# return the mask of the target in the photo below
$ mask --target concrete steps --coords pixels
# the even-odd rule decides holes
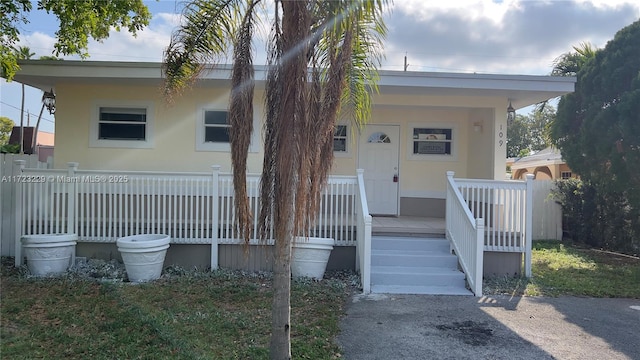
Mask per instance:
[[[465,295],[474,295],[466,287],[465,275],[458,270],[458,262],[457,257],[449,252],[449,244],[447,240],[441,237],[408,237],[400,235],[372,236],[371,281],[371,290],[375,293],[418,294]]]

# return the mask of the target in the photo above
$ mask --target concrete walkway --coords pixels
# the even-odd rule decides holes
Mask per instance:
[[[347,307],[338,341],[343,349],[343,358],[350,360],[401,359],[622,359],[640,359],[640,300],[628,299],[604,299],[565,297],[556,298],[538,297],[515,298],[502,296],[475,297],[412,295],[378,295],[357,295]]]

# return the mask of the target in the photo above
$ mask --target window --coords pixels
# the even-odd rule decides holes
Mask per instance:
[[[572,176],[572,172],[568,171],[562,171],[561,174],[561,179],[570,179]]]
[[[388,135],[384,133],[380,132],[376,132],[372,134],[371,134],[369,138],[367,140],[368,143],[391,143],[391,141]]]
[[[228,111],[208,110],[204,110],[204,143],[229,143],[229,129],[230,127],[228,119]]]
[[[96,147],[121,148],[153,148],[153,122],[154,112],[152,102],[136,101],[120,101],[102,101],[94,104],[91,117],[89,147]]]
[[[455,143],[457,131],[456,126],[449,123],[431,123],[427,124],[421,123],[415,123],[408,126],[408,140],[407,155],[410,160],[448,161],[457,161],[457,144]]]
[[[452,155],[452,129],[428,128],[413,128],[413,154],[422,155]]]
[[[229,114],[228,110],[223,108],[224,104],[209,104],[201,107],[196,118],[195,135],[195,151],[210,151],[231,152],[229,131],[231,127],[229,123]],[[249,152],[259,152],[260,138],[260,131],[254,131],[251,137],[251,142],[249,148]],[[254,114],[253,120],[253,128],[258,129],[260,124],[256,123],[260,118]]]
[[[98,140],[123,140],[144,141],[146,138],[146,127],[147,123],[146,108],[128,108],[106,107],[99,107]]]
[[[336,125],[334,130],[333,147],[333,152],[345,153],[348,151],[347,146],[347,125]]]

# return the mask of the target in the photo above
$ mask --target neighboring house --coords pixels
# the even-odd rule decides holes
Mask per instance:
[[[357,169],[363,169],[369,214],[388,216],[414,216],[444,218],[447,193],[447,171],[454,171],[456,178],[501,180],[505,177],[507,114],[509,104],[518,109],[571,92],[576,80],[571,77],[380,71],[379,95],[374,96],[371,122],[362,129],[355,128],[347,119],[339,120],[334,139],[335,160],[332,175],[354,176]],[[161,63],[149,63],[57,61],[24,61],[14,80],[45,90],[54,89],[56,96],[56,143],[54,168],[65,169],[68,162],[77,162],[82,170],[143,170],[159,172],[207,172],[213,164],[220,165],[223,173],[231,171],[228,137],[227,111],[230,88],[230,66],[214,67],[171,105],[166,104],[161,94],[162,78]],[[261,130],[264,118],[263,100],[266,69],[258,66],[256,73],[254,132],[248,160],[248,173],[261,173],[263,154]]]
[[[539,180],[550,180],[576,178],[576,174],[573,173],[564,160],[559,150],[552,147],[548,147],[534,154],[516,160],[511,166],[511,170],[513,175],[512,179],[524,179],[527,173],[534,174],[535,178]]]
[[[40,162],[47,162],[48,158],[53,156],[55,134],[39,130],[36,136],[34,136],[34,127],[26,126],[22,128],[23,134],[23,148],[25,154],[38,154],[38,158]],[[10,135],[9,144],[20,144],[20,126],[14,126]]]

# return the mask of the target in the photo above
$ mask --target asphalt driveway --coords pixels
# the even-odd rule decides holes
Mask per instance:
[[[338,342],[342,346],[344,358],[349,360],[400,359],[581,359],[640,359],[640,300],[628,299],[605,299],[566,297],[559,298],[490,296],[479,298],[459,296],[393,295],[356,295],[346,309],[347,314],[342,321]]]

